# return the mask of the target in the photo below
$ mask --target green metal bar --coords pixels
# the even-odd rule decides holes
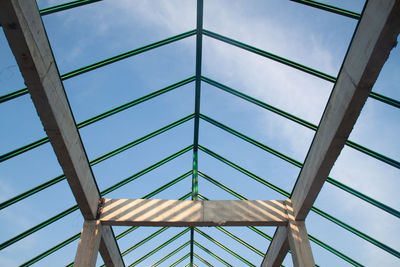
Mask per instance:
[[[145,46],[114,56],[80,68],[74,70],[63,74],[60,76],[61,80],[66,80],[79,75],[122,60],[139,54],[165,45],[195,35],[197,31],[196,30],[192,30],[187,32],[173,36],[168,38]],[[0,103],[5,102],[28,93],[28,89],[26,87],[21,89],[2,96],[0,98]]]
[[[362,16],[358,13],[330,5],[311,0],[289,0],[291,1],[299,3],[306,5],[323,10],[330,12],[348,17],[354,19],[359,20],[361,17]]]
[[[207,261],[195,253],[193,253],[194,256],[203,263],[208,266],[212,267],[214,266]]]
[[[222,227],[217,226],[216,228],[233,239],[249,249],[255,253],[262,257],[264,257],[264,253],[262,253],[262,252],[251,245],[238,237],[225,229]]]
[[[195,81],[195,76],[191,76],[193,77],[190,77],[175,83],[167,86],[161,89],[155,91],[146,95],[124,104],[120,106],[114,108],[108,111],[95,116],[80,123],[77,124],[78,128],[81,128],[103,119],[127,109],[151,99],[152,99],[165,93],[166,93]]]
[[[194,113],[183,118],[165,126],[144,136],[129,143],[116,149],[101,156],[89,162],[90,165],[93,166],[105,160],[145,141],[168,130],[186,122],[194,117]],[[33,188],[10,199],[1,203],[0,204],[0,210],[5,208],[11,205],[45,189],[65,179],[65,175],[60,175],[44,183]]]
[[[40,139],[16,149],[9,152],[5,153],[0,156],[0,162],[2,162],[9,159],[28,151],[32,149],[40,146],[44,144],[49,142],[49,141],[48,137],[44,137]]]
[[[378,153],[368,148],[362,146],[352,141],[348,140],[347,140],[345,144],[350,147],[354,149],[372,157],[381,161],[394,167],[398,169],[400,169],[400,162],[397,161],[384,155]]]
[[[226,131],[239,138],[246,141],[251,144],[256,146],[267,152],[284,160],[296,166],[301,168],[303,164],[300,162],[287,156],[284,154],[276,150],[261,143],[256,140],[249,137],[231,128],[205,115],[201,114],[200,118],[209,123],[221,129]]]
[[[330,82],[335,83],[336,81],[336,77],[326,74],[322,72],[303,65],[298,63],[276,55],[246,44],[227,37],[221,35],[211,31],[203,29],[203,34],[207,36],[221,41],[243,49],[256,54],[270,59],[286,65],[302,71],[312,75]]]
[[[118,113],[139,104],[170,91],[187,84],[195,80],[195,76],[193,76],[158,90],[129,102],[119,106],[100,114],[81,122],[77,124],[77,128],[79,129]],[[4,154],[0,156],[0,162],[2,162],[16,156],[49,142],[48,137],[45,137],[26,145]]]
[[[309,240],[313,241],[313,242],[329,251],[335,255],[341,258],[354,266],[361,267],[365,266],[361,264],[345,255],[332,247],[321,241],[309,234],[308,236]]]
[[[173,154],[154,164],[131,176],[106,189],[101,192],[101,197],[111,192],[132,181],[147,173],[177,157],[191,150],[193,145],[191,145]],[[1,250],[28,236],[33,233],[58,220],[73,212],[74,211],[78,210],[78,206],[76,205],[72,207],[43,222],[16,236],[0,244],[0,250]]]
[[[50,7],[42,9],[39,12],[41,16],[43,16],[66,10],[77,7],[101,1],[103,0],[76,0],[78,1],[73,1]]]
[[[174,122],[167,125],[140,138],[133,141],[127,144],[107,153],[91,161],[91,166],[95,165],[105,160],[131,148],[158,135],[169,130],[186,122],[192,119],[195,115],[191,114]]]
[[[199,144],[199,149],[224,163],[239,171],[260,183],[289,198],[290,194],[284,190],[277,186],[276,186],[260,177],[243,168],[236,164],[226,159],[212,151],[200,145]]]
[[[199,131],[200,109],[201,80],[202,53],[202,49],[203,13],[203,0],[197,0],[197,19],[196,50],[196,70],[195,93],[195,108],[194,115],[195,113],[194,121],[194,125],[193,160],[193,172],[192,191],[193,193],[192,200],[196,200],[198,191],[197,175],[198,165],[198,156],[197,158],[198,150]],[[190,257],[192,262],[193,257],[192,252]],[[193,244],[191,244],[191,248],[193,248]]]
[[[81,234],[79,233],[78,233],[73,236],[55,246],[48,250],[44,252],[30,260],[22,264],[21,267],[30,266],[44,258],[60,249],[73,242],[74,241],[79,239]]]
[[[331,221],[345,229],[367,241],[381,249],[389,253],[398,258],[400,258],[400,252],[399,252],[388,246],[369,236],[360,231],[353,227],[341,221],[327,213],[315,207],[311,208],[314,212]],[[321,241],[316,242],[317,243]]]
[[[195,228],[196,233],[197,232],[207,239],[215,244],[229,253],[234,256],[241,261],[249,266],[251,266],[255,267],[256,265],[253,264],[238,254],[228,248],[210,236],[199,229],[197,228]]]
[[[169,267],[174,267],[181,263],[182,262],[187,258],[189,257],[190,253],[188,253],[180,259],[178,260]]]
[[[265,145],[237,131],[202,114],[199,116],[204,120],[248,142],[286,161],[300,168],[304,165],[303,164]],[[399,218],[400,218],[400,212],[356,190],[330,177],[325,180],[329,183],[359,198],[373,205],[378,208],[383,210]]]
[[[110,187],[103,191],[102,192],[102,196],[111,192],[132,181],[149,172],[170,161],[174,159],[191,150],[192,149],[192,145],[189,146],[175,153],[156,163],[129,177]]]
[[[194,227],[190,227],[190,241],[189,239],[190,245],[190,264],[189,262],[190,267],[193,267],[193,253],[194,249],[193,245],[194,237]],[[193,197],[193,193],[192,191],[192,195]]]
[[[336,218],[325,212],[313,206],[311,210],[319,215],[345,229],[371,243],[391,254],[399,258],[400,257],[400,253],[392,248],[367,235],[364,233],[352,227]],[[248,199],[226,186],[207,175],[199,171],[199,175],[204,178],[208,181],[227,192],[240,199],[244,200]],[[354,260],[343,254],[339,252],[340,253],[336,255],[344,259],[348,259],[348,262],[355,262]],[[271,241],[272,240],[270,236],[264,237]],[[328,250],[332,252],[336,249],[332,248]],[[258,229],[251,229],[258,233]],[[331,247],[325,243],[327,247]]]
[[[183,244],[168,254],[152,265],[153,266],[157,266],[161,264],[163,262],[177,253],[190,244],[190,241],[187,241],[187,242]]]
[[[27,191],[16,196],[1,203],[0,204],[0,210],[5,208],[22,200],[34,194],[39,192],[44,189],[53,185],[65,179],[65,175],[60,175],[56,177]]]
[[[149,252],[145,255],[128,266],[130,267],[135,266],[149,257],[155,253],[171,243],[179,238],[188,232],[189,232],[190,228],[186,228],[186,229],[182,231],[165,242],[159,246]],[[166,228],[168,227],[163,227]],[[126,255],[125,253],[124,255]]]
[[[231,94],[239,97],[245,100],[277,114],[286,118],[301,125],[313,130],[316,131],[318,127],[315,125],[309,122],[277,108],[245,94],[213,80],[203,76],[201,80],[213,86]],[[400,162],[397,161],[386,156],[364,147],[354,142],[347,140],[345,144],[363,153],[372,157],[388,164],[396,168],[400,168]]]
[[[168,227],[162,227],[162,228],[158,230],[142,240],[138,242],[138,243],[124,251],[123,253],[122,251],[122,256],[124,256],[128,254],[140,246],[157,236],[166,230],[170,228]]]
[[[245,100],[277,114],[290,120],[298,123],[306,127],[315,131],[319,128],[315,125],[307,121],[297,117],[293,115],[275,107],[259,100],[243,93],[225,85],[209,78],[204,76],[202,76],[202,81],[203,81],[217,88],[236,96],[241,98]]]
[[[374,99],[390,105],[397,108],[400,108],[400,101],[393,99],[375,92],[371,92],[368,96]]]
[[[201,249],[207,253],[212,256],[216,259],[222,263],[226,266],[227,266],[231,267],[232,265],[227,262],[223,259],[211,251],[200,244],[196,241],[194,241],[194,244]]]
[[[27,230],[8,240],[0,244],[0,250],[1,250],[7,247],[37,231],[64,217],[79,209],[77,205],[75,205],[71,207],[58,214]]]
[[[203,27],[203,0],[197,0],[196,21],[196,64],[195,71],[196,75],[195,88],[195,106],[194,111],[195,115],[194,120],[194,125],[193,160],[192,188],[192,200],[197,200],[198,188],[198,151],[199,129],[200,102],[201,88],[202,51]],[[192,226],[190,229],[190,267],[193,267],[193,250],[194,230]]]

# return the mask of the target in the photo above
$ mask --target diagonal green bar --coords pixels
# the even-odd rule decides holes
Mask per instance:
[[[374,99],[390,105],[397,108],[400,108],[400,101],[393,99],[375,92],[371,92],[369,96],[370,97]]]
[[[284,111],[266,103],[259,100],[243,93],[225,85],[209,78],[204,76],[202,76],[202,81],[203,81],[213,86],[231,94],[239,97],[247,101],[257,105],[263,108],[275,113],[288,119],[298,123],[306,127],[315,131],[317,130],[317,126],[309,122],[304,120]]]
[[[279,187],[276,186],[269,182],[254,174],[249,171],[230,161],[217,154],[206,148],[200,145],[199,144],[199,149],[224,163],[239,171],[253,179],[270,188],[279,193],[289,198],[290,194],[284,190]]]
[[[131,176],[106,189],[101,192],[101,197],[111,192],[132,181],[147,173],[168,162],[191,150],[193,145],[191,145],[173,154],[154,164]],[[0,250],[1,250],[28,236],[33,233],[58,220],[75,211],[78,210],[78,206],[76,205],[72,207],[41,223],[6,241],[0,244]]]
[[[251,250],[255,253],[262,257],[264,256],[264,252],[263,254],[262,252],[251,245],[238,237],[225,229],[222,227],[217,226],[216,228],[233,239],[241,244]]]
[[[400,253],[392,248],[367,235],[360,231],[352,227],[336,218],[321,210],[313,206],[311,210],[323,217],[356,235],[373,244],[391,254],[399,258],[400,257]],[[199,171],[199,175],[215,185],[220,188],[240,199],[244,200],[248,198],[246,198],[228,187],[224,185],[207,175]],[[360,264],[343,254],[339,252],[338,256],[345,260],[349,262],[353,262],[358,264]],[[333,249],[328,250],[332,252],[337,250]],[[271,236],[265,237],[270,240]],[[324,244],[326,246],[330,248],[330,245]],[[258,229],[254,229],[256,233]]]
[[[133,141],[112,151],[105,154],[89,162],[90,165],[93,166],[105,160],[139,144],[153,137],[173,128],[177,126],[186,122],[194,117],[194,113],[167,125],[140,138]],[[65,175],[60,175],[56,177],[23,193],[20,194],[4,202],[0,203],[0,210],[5,208],[11,205],[45,189],[65,179]]]
[[[102,196],[111,192],[132,181],[149,172],[172,160],[191,150],[192,149],[192,145],[189,146],[171,155],[139,172],[127,178],[112,186],[101,192]]]
[[[79,209],[77,205],[75,205],[71,207],[58,214],[27,230],[8,240],[0,244],[0,250],[1,250],[7,247],[37,231],[64,217]]]
[[[268,152],[273,155],[278,157],[298,167],[302,167],[303,165],[302,163],[272,148],[261,143],[256,140],[249,137],[223,124],[214,120],[209,117],[205,115],[201,114],[200,116],[204,121],[208,122],[213,125],[234,135],[239,138],[248,142]]]
[[[124,256],[128,254],[140,246],[157,236],[169,228],[170,227],[162,227],[162,228],[153,233],[147,237],[143,239],[136,244],[129,248],[123,252],[122,251],[122,256]]]
[[[74,241],[79,239],[81,234],[79,233],[76,234],[62,242],[40,254],[37,256],[19,266],[21,267],[30,266],[44,258],[60,249],[73,242]]]
[[[172,264],[171,265],[170,267],[174,267],[178,265],[184,261],[184,260],[190,256],[190,253],[188,253],[181,258]]]
[[[184,123],[192,119],[193,119],[194,115],[192,114],[167,125],[140,138],[133,141],[127,144],[107,153],[97,158],[90,161],[91,166],[95,165],[109,158],[114,156],[135,146],[156,136],[171,129]]]
[[[203,34],[210,37],[243,49],[248,51],[270,59],[286,65],[302,71],[325,80],[335,83],[337,78],[319,71],[300,64],[295,62],[273,54],[240,42],[232,39],[210,31],[204,29]],[[394,99],[382,95],[375,92],[370,92],[369,96],[384,103],[391,105],[395,107],[400,108],[400,102]]]
[[[202,114],[201,113],[201,118],[206,121],[248,142],[286,161],[296,166],[302,168],[303,164],[275,150],[251,138],[212,119]],[[399,218],[400,218],[400,212],[372,198],[330,177],[325,180],[329,183],[359,198]]]
[[[195,76],[193,76],[163,88],[124,104],[90,118],[77,124],[77,128],[79,129],[101,120],[118,113],[139,104],[170,91],[187,84],[195,80]],[[0,162],[2,162],[16,156],[35,148],[48,142],[49,142],[48,137],[44,137],[31,143],[4,154],[0,156]]]
[[[64,74],[60,76],[61,80],[66,80],[79,75],[122,60],[139,54],[165,45],[192,36],[196,34],[196,30],[192,30],[187,32],[173,36],[168,38],[145,46],[114,56],[80,68],[74,70]],[[0,98],[0,103],[5,102],[28,93],[28,89],[26,87],[21,89],[2,96]]]
[[[196,241],[194,241],[194,244],[201,249],[207,253],[212,256],[216,259],[222,263],[226,266],[227,266],[231,267],[232,265],[227,262],[223,259],[211,251],[200,244]]]
[[[236,90],[213,80],[203,76],[202,79],[205,82],[213,86],[231,94],[239,97],[247,101],[257,105],[274,113],[284,117],[299,124],[315,131],[317,130],[317,126],[309,122],[304,120],[284,111],[270,105]],[[347,145],[361,152],[390,165],[397,168],[400,168],[400,162],[397,161],[358,144],[347,139],[346,144]]]
[[[101,1],[103,0],[75,0],[77,1],[73,1],[50,7],[42,9],[39,12],[41,16],[43,16],[66,10],[84,5],[85,5]]]
[[[199,229],[197,228],[195,228],[196,233],[197,232],[207,239],[215,244],[229,253],[234,256],[241,261],[249,266],[251,266],[255,267],[256,265],[253,264],[235,252],[231,250],[213,238]]]
[[[342,253],[332,247],[321,241],[311,235],[308,235],[309,240],[310,240],[322,247],[329,251],[335,255],[341,258],[354,266],[360,267],[364,267],[365,266],[361,264]]]
[[[359,20],[361,17],[362,16],[358,13],[330,5],[315,1],[311,0],[289,0],[291,1],[306,5],[323,10],[330,12],[348,17],[354,19]]]
[[[130,267],[135,266],[143,261],[157,252],[163,248],[176,240],[188,232],[189,232],[190,228],[186,228],[186,229],[182,231],[165,242],[159,246],[149,252],[145,255],[128,266]],[[163,228],[167,228],[169,227],[165,227]],[[126,255],[125,253],[124,255]]]
[[[195,253],[193,253],[194,257],[195,257],[203,263],[208,266],[212,267],[214,266],[207,261]]]
[[[177,253],[187,246],[189,245],[190,241],[187,241],[187,242],[183,244],[168,254],[152,265],[153,266],[157,266],[161,264],[163,262]]]
[[[291,67],[302,71],[317,77],[333,83],[336,82],[336,77],[326,74],[322,72],[303,65],[298,63],[276,55],[265,51],[255,47],[249,45],[235,40],[205,29],[203,31],[204,35],[232,45],[243,49],[248,51],[270,59],[286,65]]]

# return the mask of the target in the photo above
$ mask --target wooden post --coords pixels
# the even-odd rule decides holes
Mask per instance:
[[[102,226],[99,220],[91,220],[89,221],[85,220],[83,226],[79,243],[74,262],[74,267],[95,267],[99,250],[100,242],[102,234]]]

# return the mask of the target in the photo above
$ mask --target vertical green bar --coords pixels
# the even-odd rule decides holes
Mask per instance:
[[[193,163],[192,186],[192,200],[198,200],[198,151],[199,131],[200,109],[201,78],[202,52],[202,45],[203,23],[203,0],[197,0],[197,8],[196,47],[196,66],[195,73],[196,71],[195,92],[195,106],[194,129],[193,157]],[[193,252],[194,230],[191,226],[190,235],[190,267],[193,267]]]

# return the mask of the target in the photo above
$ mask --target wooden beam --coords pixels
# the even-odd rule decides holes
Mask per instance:
[[[394,0],[368,1],[352,42],[325,110],[295,187],[292,196],[295,220],[304,220],[312,206],[353,128],[355,123],[382,68],[396,42],[400,29],[400,0]]]
[[[97,257],[99,250],[100,242],[102,234],[102,226],[98,220],[86,221],[85,219],[83,226],[79,243],[74,262],[74,267],[92,267],[96,266]]]
[[[286,207],[288,215],[287,235],[288,239],[294,266],[297,267],[311,267],[315,266],[315,264],[312,253],[311,247],[306,228],[304,221],[295,220],[295,218],[291,199],[286,201]]]
[[[54,57],[35,1],[31,0],[0,0],[0,22],[19,67],[39,116],[46,132],[80,209],[85,220],[96,220],[97,212],[100,195],[91,170],[86,153],[84,149],[62,84]],[[107,241],[107,248],[118,249],[116,241]]]
[[[289,244],[287,236],[287,227],[285,226],[279,226],[276,231],[269,247],[268,248],[266,255],[263,260],[261,266],[262,267],[280,267],[289,249]]]
[[[115,236],[112,230],[111,226],[106,225],[102,225],[102,236],[99,250],[105,265],[108,267],[123,267],[125,266],[122,258],[120,252],[119,248],[116,241]]]
[[[99,220],[105,225],[136,226],[183,226],[187,227],[192,226],[267,226],[287,225],[287,220],[286,208],[283,201],[273,200],[269,201],[255,200],[217,200],[203,201],[181,200],[143,199],[104,199],[104,204],[100,210],[100,216]]]
[[[392,49],[396,44],[396,40],[400,30],[400,0],[377,0],[367,2],[364,12],[357,28],[334,87],[302,169],[300,173],[292,195],[295,220],[304,220],[309,212],[327,177],[332,167],[344,145],[380,72]],[[274,248],[267,251],[280,251],[280,248]],[[275,236],[279,238],[283,238],[281,234]],[[273,242],[270,244],[279,244]]]

